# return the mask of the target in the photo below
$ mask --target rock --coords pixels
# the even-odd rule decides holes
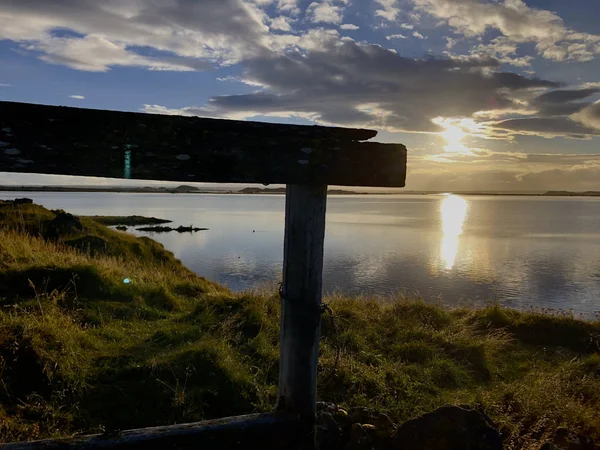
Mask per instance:
[[[540,450],[598,450],[600,447],[595,444],[591,439],[564,428],[558,428],[555,433],[552,440],[543,444],[540,448]]]
[[[63,211],[55,211],[56,217],[48,224],[47,234],[49,238],[60,238],[58,237],[80,234],[84,229],[79,218]]]
[[[330,412],[323,411],[317,414],[317,420],[316,431],[318,446],[320,449],[329,450],[341,448],[342,442],[342,430]]]
[[[122,231],[127,231],[127,226],[119,225],[115,227],[117,230]]]
[[[317,401],[316,406],[317,413],[326,412],[333,414],[337,412],[338,410],[338,406],[333,403],[329,402],[318,402]]]
[[[348,413],[350,421],[354,423],[361,423],[374,424],[375,420],[379,413],[376,412],[368,408],[364,407],[354,407],[349,409]]]
[[[74,239],[65,242],[66,245],[76,248],[93,256],[100,254],[106,254],[109,247],[108,242],[98,236],[88,235],[89,236],[84,236]]]
[[[406,422],[399,427],[393,439],[393,449],[398,450],[502,450],[502,440],[499,433],[494,427],[490,419],[480,412],[455,406],[445,406]]]
[[[374,425],[380,430],[393,430],[397,427],[396,426],[390,418],[390,417],[385,414],[381,413],[376,417]]]
[[[18,198],[13,200],[13,204],[15,205],[28,204],[33,204],[33,200],[29,198]]]

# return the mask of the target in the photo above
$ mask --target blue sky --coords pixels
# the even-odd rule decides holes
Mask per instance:
[[[310,1],[287,0],[0,0],[0,99],[5,100],[119,110],[373,128],[379,130],[378,141],[404,143],[409,149],[408,189],[456,190],[475,189],[510,190],[600,190],[600,24],[600,3],[596,0],[327,0]],[[3,183],[39,182],[42,178],[0,173]]]

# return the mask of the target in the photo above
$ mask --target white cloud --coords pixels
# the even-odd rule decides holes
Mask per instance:
[[[447,21],[450,27],[468,37],[483,36],[490,28],[499,31],[508,39],[516,43],[534,43],[539,54],[548,59],[586,61],[592,59],[595,55],[600,54],[600,36],[584,33],[579,33],[567,28],[562,20],[556,13],[546,10],[530,7],[521,0],[501,0],[494,2],[485,2],[478,0],[412,0],[416,7],[422,12]]]
[[[375,15],[384,19],[391,22],[395,21],[401,10],[397,6],[397,0],[375,0],[375,3],[377,3],[379,8],[375,11]]]
[[[586,126],[600,130],[600,101],[593,104],[586,107],[577,113],[571,115],[572,119],[585,125]]]
[[[487,56],[494,58],[503,63],[512,65],[518,67],[528,67],[534,59],[534,57],[529,55],[525,56],[518,56],[518,44],[505,36],[501,36],[492,40],[486,44],[479,44],[470,50],[472,55]],[[448,44],[451,44],[448,37]],[[447,48],[451,48],[449,45]]]
[[[298,15],[301,11],[298,5],[298,0],[278,0],[277,5],[277,11],[283,14],[286,14],[294,16]]]
[[[0,82],[0,87],[11,87],[11,84],[1,83]]]
[[[270,25],[269,25],[272,30],[287,31],[292,31],[292,27],[289,18],[284,16],[280,16],[270,20]]]
[[[324,23],[341,24],[343,17],[343,7],[334,5],[329,1],[324,1],[322,2],[314,2],[309,5],[306,12],[310,21],[314,23]]]
[[[408,38],[404,35],[400,34],[394,34],[392,35],[386,36],[387,41],[388,40],[399,39],[404,39]]]
[[[414,29],[414,26],[410,24],[409,24],[404,23],[400,25],[400,29],[401,28],[405,29],[410,30]]]
[[[84,100],[85,98],[85,96],[81,95],[71,95],[68,97],[79,100]]]
[[[340,27],[341,29],[346,30],[358,30],[359,28],[359,26],[352,24],[342,24]]]
[[[49,62],[63,64],[76,69],[92,71],[105,71],[114,66],[146,67],[157,70],[202,70],[217,64],[232,64],[244,58],[267,52],[272,41],[266,22],[266,15],[257,5],[238,0],[205,0],[198,2],[175,0],[157,2],[128,0],[107,2],[97,2],[93,0],[81,0],[74,2],[49,3],[44,0],[29,0],[25,2],[4,3],[0,9],[0,39],[9,39],[20,43],[24,49],[41,53],[41,58]],[[159,56],[144,56],[137,51],[139,47],[153,48]],[[77,35],[57,37],[54,30],[69,30]]]
[[[411,34],[416,38],[421,39],[426,39],[426,37],[422,35],[422,34],[417,31],[415,31]]]

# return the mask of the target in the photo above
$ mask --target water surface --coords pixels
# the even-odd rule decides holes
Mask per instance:
[[[324,291],[357,294],[417,293],[428,299],[441,297],[447,303],[481,303],[491,301],[518,308],[541,307],[568,309],[588,313],[600,310],[600,199],[551,197],[422,195],[360,195],[356,196],[330,196],[328,202],[324,270]],[[149,215],[173,220],[176,226],[193,224],[211,230],[192,234],[163,234],[141,233],[161,242],[196,273],[239,291],[279,280],[282,266],[284,213],[284,197],[279,195],[236,195],[77,193],[0,193],[0,198],[29,197],[51,209],[61,208],[76,214],[123,215]]]

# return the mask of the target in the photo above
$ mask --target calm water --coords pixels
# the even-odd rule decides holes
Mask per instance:
[[[526,308],[530,306],[568,309],[588,313],[600,310],[600,198],[493,197],[473,196],[370,196],[330,196],[328,204],[324,272],[324,290],[328,293],[336,291],[350,294],[407,292],[416,293],[429,299],[442,297],[446,303],[497,301],[511,307]],[[29,197],[51,209],[61,208],[76,214],[148,215],[170,219],[177,225],[193,225],[211,229],[193,234],[146,234],[162,243],[195,272],[238,291],[281,279],[284,197],[273,195],[182,195],[160,194],[48,193],[0,193],[0,198]]]

